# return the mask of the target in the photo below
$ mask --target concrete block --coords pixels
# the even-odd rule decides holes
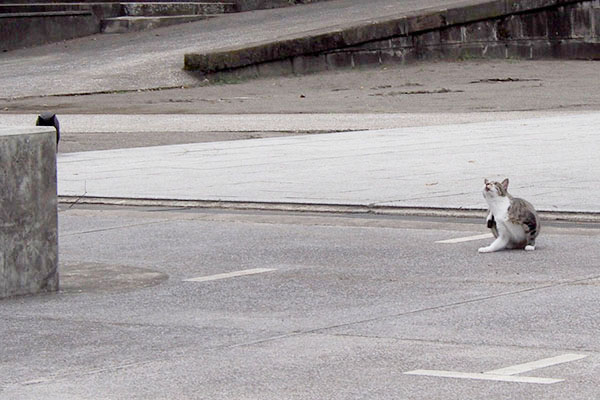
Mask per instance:
[[[465,41],[471,42],[484,41],[492,41],[496,40],[496,27],[494,21],[483,21],[469,24],[467,24],[465,32]]]
[[[345,40],[341,31],[331,31],[333,32],[320,33],[299,38],[294,40],[284,41],[280,44],[281,56],[290,57],[296,56],[309,53],[313,53],[323,51],[333,50],[344,45]]]
[[[378,39],[387,38],[394,36],[399,36],[406,35],[409,31],[409,18],[399,18],[401,19],[382,20],[378,20],[376,24],[371,24],[370,28],[373,33],[373,37]]]
[[[292,58],[292,65],[294,74],[303,74],[315,72],[323,71],[328,69],[327,60],[325,55],[306,55]]]
[[[234,83],[245,80],[258,78],[259,76],[258,68],[256,64],[255,64],[233,69],[223,70],[213,73],[203,75],[212,82],[225,83]]]
[[[93,34],[100,32],[100,21],[93,15],[91,11],[80,11],[72,12],[67,12],[54,14],[42,13],[35,13],[12,17],[6,17],[0,18],[0,51],[6,51],[24,47],[34,46]]]
[[[343,30],[341,33],[343,40],[343,44],[346,46],[352,46],[375,40],[379,38],[375,34],[374,29],[377,25],[371,25],[367,24],[367,25],[356,26],[349,29]]]
[[[359,66],[376,65],[382,63],[379,51],[361,51],[353,53],[353,61],[355,66]]]
[[[592,14],[594,29],[593,34],[596,39],[600,39],[600,2],[598,2],[599,4],[594,6],[592,9]]]
[[[571,20],[569,16],[564,7],[557,7],[559,8],[551,9],[547,10],[548,36],[551,39],[556,39],[569,38],[572,32],[571,25]]]
[[[391,44],[391,48],[397,50],[408,48],[413,48],[414,46],[414,36],[399,36],[401,37],[397,37],[390,39]]]
[[[517,13],[526,11],[531,10],[538,9],[555,6],[559,3],[565,1],[559,0],[506,0],[506,9],[507,13]]]
[[[386,40],[378,40],[370,42],[365,43],[358,46],[357,45],[358,50],[369,50],[374,51],[385,50],[389,50],[391,47],[391,43],[389,39],[384,39]]]
[[[56,134],[53,128],[0,128],[0,216],[0,292],[0,298],[58,290],[58,244],[57,221],[56,158]]]
[[[461,46],[459,59],[464,60],[476,59],[483,58],[484,56],[485,44],[477,43],[466,43]]]
[[[295,73],[306,73],[331,68],[399,61],[404,62],[410,59],[428,59],[447,58],[457,54],[458,50],[448,45],[465,46],[458,54],[459,58],[510,56],[531,58],[530,41],[566,40],[575,37],[585,42],[594,41],[600,34],[599,0],[491,0],[483,2],[479,0],[465,0],[452,8],[430,8],[406,15],[375,18],[344,26],[340,25],[332,30],[316,30],[305,36],[260,43],[254,46],[229,48],[207,54],[185,54],[185,70],[198,70],[205,73],[263,63],[274,60],[291,59]],[[507,44],[518,41],[524,42],[506,49]]]
[[[405,58],[402,50],[382,50],[380,53],[380,57],[382,65],[383,64],[401,64],[405,62]]]
[[[525,42],[509,42],[506,46],[506,55],[508,58],[527,59],[531,59],[532,55],[532,49],[530,44]]]
[[[417,47],[416,50],[418,58],[423,61],[436,61],[445,58],[445,54],[441,45],[432,45],[430,46]]]
[[[281,7],[292,6],[296,4],[308,4],[326,0],[231,0],[230,2],[235,3],[238,11],[250,11],[260,9],[268,9]]]
[[[536,13],[524,14],[519,17],[521,24],[522,30],[521,34],[523,38],[529,39],[548,38],[548,29],[547,14],[543,12]]]
[[[402,57],[402,61],[405,65],[406,64],[418,61],[419,59],[419,55],[416,47],[409,47],[399,50],[399,52]]]
[[[440,30],[440,41],[442,44],[459,43],[463,41],[462,30],[460,26],[451,26],[453,27],[444,28]]]
[[[288,75],[293,73],[293,67],[291,59],[287,59],[270,62],[262,63],[257,65],[258,75],[262,77],[277,76]]]
[[[570,17],[572,26],[572,30],[570,36],[572,38],[583,38],[592,36],[592,14],[591,10],[590,3],[583,3],[570,6],[566,8]]]
[[[471,0],[460,4],[463,6],[449,9],[446,14],[446,24],[448,25],[461,24],[489,19],[496,18],[505,14],[506,5],[504,1],[500,0],[492,1],[486,3],[482,3],[479,1]]]
[[[457,43],[449,43],[447,44],[443,44],[441,47],[441,56],[443,59],[450,60],[457,60],[460,58],[461,54],[461,44]]]
[[[434,11],[429,13],[425,13],[409,18],[408,25],[409,33],[416,33],[440,28],[446,26],[446,16],[444,11]]]
[[[556,58],[569,59],[600,60],[600,43],[588,43],[575,40],[566,40],[562,41],[552,42],[552,56]]]
[[[515,16],[509,16],[504,18],[503,18],[496,21],[496,27],[495,27],[497,39],[503,41],[518,39],[522,37],[522,30],[521,21],[519,17]]]
[[[347,51],[337,51],[330,53],[326,54],[326,61],[329,69],[344,68],[348,68],[353,67],[352,53]]]
[[[553,47],[551,42],[547,40],[535,40],[530,43],[530,55],[532,59],[544,59],[553,57]]]
[[[121,3],[123,15],[130,16],[167,16],[190,15],[213,15],[217,14],[230,13],[235,11],[235,5],[232,3],[214,3],[206,2],[202,3],[194,2],[135,2],[131,3]]]
[[[499,59],[506,58],[506,45],[501,42],[490,42],[485,44],[482,53],[484,58]]]
[[[415,45],[420,46],[435,46],[440,45],[441,41],[440,32],[439,30],[435,30],[420,34],[416,36]]]

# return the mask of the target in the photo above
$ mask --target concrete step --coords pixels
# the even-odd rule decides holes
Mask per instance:
[[[235,45],[225,44],[221,49],[214,47],[184,55],[184,69],[214,78],[222,79],[307,73],[365,65],[404,64],[418,61],[484,59],[496,58],[539,59],[550,58],[600,60],[600,30],[591,21],[598,21],[600,10],[597,0],[518,2],[518,7],[507,7],[506,0],[474,0],[454,2],[443,5],[414,9],[410,12],[395,12],[381,10],[382,14],[364,18],[356,14],[342,24],[323,25],[319,28],[253,41],[251,37]]]
[[[235,12],[236,8],[235,3],[197,2],[192,2],[188,1],[182,2],[164,2],[145,2],[144,3],[136,2],[121,3],[123,16],[167,16],[190,15],[211,15]]]
[[[63,4],[67,4],[82,3],[86,4],[95,3],[99,4],[116,3],[121,3],[117,0],[61,0],[57,1],[53,0],[12,0],[11,3],[20,4],[50,5]],[[156,0],[127,0],[124,2],[131,3],[149,3],[156,2]],[[216,3],[235,3],[235,0],[211,0],[207,2]],[[186,0],[187,2],[206,3],[208,0]],[[160,2],[173,2],[177,3],[183,0],[160,0]],[[4,1],[0,0],[0,3]]]
[[[216,15],[179,15],[177,16],[147,17],[139,16],[126,16],[111,18],[107,18],[102,21],[101,32],[104,33],[124,33],[152,29],[164,26],[196,21],[215,17]]]
[[[65,40],[98,33],[99,29],[99,20],[91,5],[83,4],[19,4],[5,3],[0,5],[0,52]]]
[[[195,1],[191,1],[186,1],[170,2],[166,1],[154,2],[134,2],[120,3],[121,9],[121,15],[117,17],[104,18],[102,21],[101,32],[106,33],[122,33],[145,30],[170,25],[200,20],[227,13],[237,12],[236,4],[232,2],[217,2]]]
[[[38,4],[34,3],[28,4],[5,3],[0,5],[0,14],[4,15],[9,14],[24,14],[39,13],[58,12],[81,11],[91,11],[91,6],[87,4],[75,3],[65,3],[43,4]]]

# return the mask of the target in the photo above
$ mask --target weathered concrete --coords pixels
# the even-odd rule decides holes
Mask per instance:
[[[405,208],[424,207],[431,209],[480,210],[486,207],[480,192],[484,178],[510,177],[514,195],[529,199],[539,211],[600,214],[600,206],[596,200],[600,195],[600,190],[594,183],[599,168],[597,130],[600,113],[545,118],[422,127],[211,143],[190,144],[59,154],[59,194],[78,202],[87,197],[167,201],[180,200],[188,205],[252,203],[266,206],[273,205],[349,206],[380,212],[398,212]]]
[[[33,11],[0,13],[0,51],[6,51],[24,47],[60,41],[93,34],[99,32],[99,19],[88,6],[74,8],[69,6],[57,11],[50,7],[50,11]]]
[[[234,12],[283,7],[299,4],[304,4],[327,0],[162,0],[158,1],[130,0],[123,2],[107,0],[68,0],[59,2],[50,0],[16,0],[7,4],[0,4],[0,52],[61,41],[101,33],[124,33],[207,19],[208,16]]]
[[[461,59],[478,57],[539,59],[543,58],[600,59],[600,39],[598,23],[600,16],[600,0],[574,1],[545,0],[521,2],[498,0],[488,1],[474,0],[449,6],[434,7],[411,13],[396,14],[340,26],[334,26],[278,39],[229,47],[205,53],[187,53],[184,57],[184,69],[205,74],[233,72],[242,77],[292,73],[307,73],[342,67],[390,63],[404,63],[416,60]]]
[[[300,4],[306,4],[313,3],[321,1],[328,1],[326,0],[235,0],[238,11],[245,11],[262,9],[266,9],[290,6]]]
[[[0,211],[0,298],[11,296],[58,290],[58,270],[56,175],[55,132],[53,128],[42,127],[38,128],[0,128]]]
[[[102,19],[101,30],[102,33],[124,33],[152,29],[160,27],[202,20],[217,16],[221,14],[235,12],[237,11],[236,4],[231,2],[200,2],[196,1],[178,2],[141,2],[121,3],[121,9],[118,16]]]

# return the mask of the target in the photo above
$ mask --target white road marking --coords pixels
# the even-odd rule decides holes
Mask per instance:
[[[263,268],[257,268],[255,269],[250,269],[219,274],[200,277],[195,278],[185,279],[184,282],[203,282],[224,279],[243,276],[263,273],[268,272],[275,271],[275,269]]]
[[[469,373],[453,371],[433,370],[416,370],[407,372],[404,374],[437,377],[441,377],[465,379],[485,380],[494,381],[545,384],[551,384],[564,381],[561,379],[529,377],[505,375],[497,375],[486,373]]]
[[[548,358],[526,363],[480,373],[472,373],[455,371],[435,370],[416,370],[406,372],[403,374],[412,375],[466,379],[485,380],[510,382],[545,384],[551,384],[564,381],[563,379],[515,376],[520,373],[527,372],[537,369],[564,363],[579,360],[587,357],[587,355],[571,354],[564,354],[564,355]]]
[[[483,234],[465,237],[451,239],[438,241],[434,242],[436,243],[451,244],[464,242],[471,241],[480,240],[489,238],[493,238],[493,234],[489,233],[485,233],[487,234]]]
[[[507,375],[513,375],[531,371],[537,369],[555,365],[568,362],[579,360],[587,357],[586,355],[574,354],[565,354],[560,356],[549,358],[503,368],[485,372],[486,374]]]

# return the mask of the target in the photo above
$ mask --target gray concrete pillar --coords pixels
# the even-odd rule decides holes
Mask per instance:
[[[0,298],[11,296],[58,290],[58,250],[56,168],[56,133],[53,127],[34,127],[28,128],[0,127]]]

